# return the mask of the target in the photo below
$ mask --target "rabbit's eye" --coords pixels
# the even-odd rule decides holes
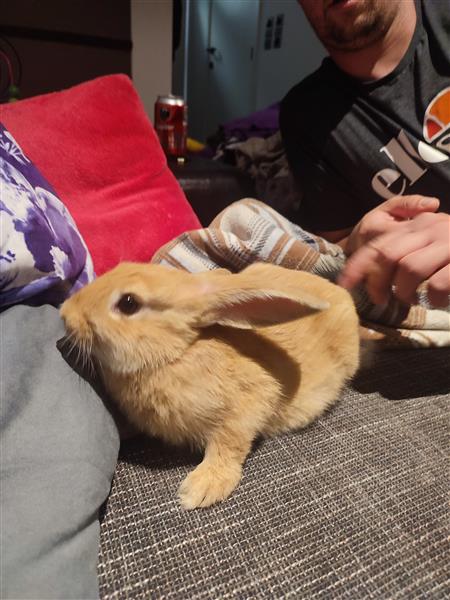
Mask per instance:
[[[119,311],[125,315],[132,315],[136,313],[141,309],[142,305],[136,297],[132,294],[123,294],[117,303],[116,307]]]

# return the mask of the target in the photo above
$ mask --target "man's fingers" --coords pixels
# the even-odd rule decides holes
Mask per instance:
[[[366,284],[366,289],[370,298],[374,304],[384,304],[388,302],[392,292],[392,284],[395,274],[395,264],[381,263],[373,266],[366,276],[365,280]]]
[[[395,294],[401,300],[407,303],[414,303],[416,296],[416,289],[424,281],[429,280],[428,292],[430,303],[435,306],[447,306],[450,289],[450,220],[448,215],[441,213],[435,214],[423,213],[410,220],[397,223],[395,229],[373,238],[354,252],[349,258],[338,282],[344,287],[350,289],[365,281],[370,298],[377,304],[386,302],[391,294],[393,285],[395,285]]]
[[[382,298],[389,294],[397,264],[402,258],[424,246],[423,235],[417,232],[400,235],[396,232],[391,232],[378,237],[359,249],[349,258],[339,279],[339,284],[348,289],[352,288],[366,280],[370,285],[367,290],[374,293],[377,303],[383,302]]]
[[[412,304],[416,302],[416,291],[420,284],[432,277],[436,272],[444,268],[450,262],[449,257],[450,248],[444,244],[433,243],[428,246],[410,254],[399,261],[393,282],[396,297],[405,303]],[[438,297],[440,292],[436,292]]]
[[[428,281],[427,292],[428,299],[430,304],[435,307],[447,308],[450,304],[450,265],[447,265],[434,274]]]
[[[351,289],[361,283],[365,282],[367,291],[372,301],[376,304],[382,304],[388,301],[393,278],[395,274],[395,266],[393,263],[386,261],[376,246],[372,244],[368,244],[357,251],[348,261],[341,275],[338,280],[339,285]]]
[[[402,219],[407,219],[412,218],[417,215],[424,212],[436,212],[439,208],[440,202],[438,198],[418,195],[411,195],[407,196],[397,196],[390,199],[383,203],[379,208],[393,216]]]

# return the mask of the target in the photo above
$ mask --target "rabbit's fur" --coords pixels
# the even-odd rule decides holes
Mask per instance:
[[[243,464],[255,438],[306,426],[335,401],[343,385],[357,371],[359,360],[358,318],[351,298],[347,291],[315,275],[266,264],[254,264],[237,274],[222,270],[193,274],[159,265],[123,263],[81,290],[63,304],[61,314],[74,343],[93,357],[100,366],[106,388],[132,422],[141,430],[175,444],[187,443],[204,449],[204,460],[184,479],[179,492],[182,505],[188,509],[208,506],[229,496],[240,481]],[[124,298],[129,302],[129,294],[138,302],[138,311],[128,316],[119,309]]]

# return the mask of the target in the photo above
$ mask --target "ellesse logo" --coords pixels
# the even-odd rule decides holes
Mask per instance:
[[[431,101],[426,110],[424,117],[423,134],[426,141],[431,142],[437,147],[447,152],[450,152],[450,86],[443,90]]]
[[[415,148],[403,129],[384,146],[380,149],[390,160],[396,168],[386,167],[376,172],[371,181],[372,189],[380,196],[387,199],[395,195],[401,195],[405,193],[410,193],[410,189],[429,169],[433,165],[447,162],[450,158],[450,86],[446,88],[436,95],[429,104],[425,112],[423,124],[423,134],[424,140],[420,140]]]

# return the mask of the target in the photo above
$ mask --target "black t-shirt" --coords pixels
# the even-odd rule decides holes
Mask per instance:
[[[292,89],[281,103],[280,127],[291,169],[303,194],[298,217],[299,224],[314,231],[343,229],[355,225],[364,214],[391,196],[402,194],[419,194],[439,197],[442,211],[450,213],[450,0],[423,0],[417,3],[417,25],[408,50],[394,71],[380,80],[363,83],[345,74],[329,58],[325,59],[320,68]]]

